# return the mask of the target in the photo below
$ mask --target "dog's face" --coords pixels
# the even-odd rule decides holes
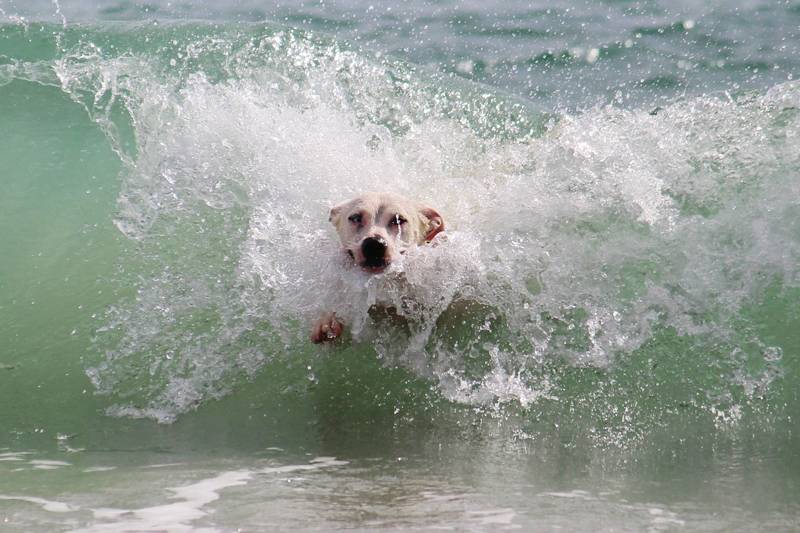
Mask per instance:
[[[355,263],[369,273],[378,273],[383,271],[401,254],[410,246],[423,244],[431,240],[445,228],[443,218],[433,209],[398,195],[386,193],[367,193],[333,208],[330,213],[330,220],[336,228],[345,250]]]

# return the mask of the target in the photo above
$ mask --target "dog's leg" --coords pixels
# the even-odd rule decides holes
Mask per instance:
[[[312,342],[317,343],[332,341],[341,336],[344,328],[341,322],[337,320],[335,312],[325,313],[316,323],[312,329],[310,337]]]

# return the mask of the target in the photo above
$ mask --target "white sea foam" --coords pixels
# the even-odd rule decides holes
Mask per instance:
[[[72,464],[64,461],[54,460],[37,459],[29,461],[29,463],[34,469],[45,470],[52,470],[61,468],[66,466],[70,466]]]
[[[311,471],[347,465],[347,461],[338,460],[333,457],[316,457],[307,464],[283,465],[221,472],[214,476],[188,484],[168,489],[172,494],[173,502],[148,507],[125,509],[118,508],[86,507],[32,496],[12,495],[0,495],[0,500],[24,502],[40,506],[45,511],[55,513],[65,513],[90,512],[93,519],[91,523],[85,526],[71,528],[73,532],[94,533],[125,531],[204,531],[211,532],[223,530],[215,527],[203,527],[194,523],[210,514],[208,506],[221,497],[221,491],[232,487],[245,485],[256,476]],[[94,469],[85,471],[96,472],[100,470]]]
[[[66,513],[78,510],[77,508],[62,502],[55,501],[37,497],[16,495],[4,495],[0,494],[0,500],[9,501],[21,501],[41,506],[45,511],[59,513]]]
[[[307,327],[317,311],[336,307],[357,341],[371,344],[379,356],[435,379],[446,396],[467,403],[511,399],[527,405],[548,392],[546,382],[530,375],[547,358],[563,357],[577,365],[608,366],[618,353],[637,349],[660,328],[672,328],[680,334],[731,339],[738,311],[770,281],[793,287],[800,283],[800,216],[796,205],[800,123],[794,109],[800,86],[786,83],[761,96],[732,100],[724,95],[687,99],[657,111],[602,108],[560,118],[535,135],[509,117],[526,111],[443,82],[431,83],[398,64],[372,62],[354,53],[288,32],[275,32],[234,47],[224,40],[189,43],[184,50],[194,58],[223,53],[222,73],[166,68],[152,57],[107,57],[85,42],[57,66],[62,87],[104,125],[127,165],[119,198],[118,229],[139,243],[122,268],[137,285],[136,297],[111,308],[99,339],[107,358],[88,372],[100,392],[146,395],[142,403],[116,405],[109,413],[168,421],[205,400],[228,393],[238,377],[251,377],[276,354],[306,349]],[[372,278],[343,267],[326,213],[331,206],[364,190],[392,190],[428,202],[444,214],[448,230],[440,245],[412,251],[395,270]],[[397,308],[408,321],[408,335],[377,325],[368,310],[378,301]],[[130,113],[137,141],[136,151],[126,150],[113,120],[114,101]],[[464,361],[477,358],[487,361],[487,373],[475,376]],[[453,321],[464,322],[474,333],[454,342]],[[456,310],[462,301],[477,303],[466,321]]]

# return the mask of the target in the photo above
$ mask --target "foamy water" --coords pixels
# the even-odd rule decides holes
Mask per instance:
[[[145,55],[107,57],[93,45],[79,44],[56,64],[61,88],[85,105],[127,163],[118,200],[117,228],[137,244],[119,265],[137,294],[114,305],[99,332],[108,360],[88,371],[99,390],[124,394],[126,380],[146,380],[145,409],[117,406],[111,412],[170,420],[208,398],[227,393],[234,375],[252,376],[264,362],[287,350],[304,350],[310,322],[325,308],[340,312],[356,341],[369,342],[380,356],[438,381],[445,396],[462,401],[518,400],[525,405],[547,391],[547,382],[534,377],[543,361],[562,356],[576,364],[607,368],[619,353],[631,353],[662,329],[734,346],[743,339],[737,321],[741,308],[773,282],[796,287],[800,246],[796,238],[796,176],[789,171],[798,159],[797,83],[782,84],[762,95],[717,94],[685,100],[653,111],[598,107],[577,115],[542,116],[490,94],[475,95],[458,86],[411,79],[403,64],[379,61],[290,32],[280,31],[234,40],[173,41],[167,60]],[[448,232],[437,246],[412,251],[402,264],[384,275],[371,277],[344,269],[326,213],[333,205],[366,190],[393,190],[435,206],[445,217]],[[375,325],[368,312],[376,302],[395,308],[409,321],[406,334]],[[132,153],[117,139],[117,105],[130,116],[137,147]],[[457,344],[450,325],[475,332],[488,327],[494,334]],[[197,66],[219,56],[225,60],[213,77]],[[468,373],[464,360],[485,359],[482,376]],[[742,369],[739,379],[749,382],[771,375]],[[252,335],[264,343],[234,350]],[[522,122],[508,120],[511,112],[529,114]],[[468,321],[454,309],[472,305]],[[774,349],[767,342],[747,337],[767,352]]]

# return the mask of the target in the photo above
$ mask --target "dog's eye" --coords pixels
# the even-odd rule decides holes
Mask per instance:
[[[400,215],[396,215],[391,219],[390,223],[391,225],[395,225],[400,226],[406,223],[408,221]]]
[[[355,224],[360,224],[362,221],[362,215],[359,213],[349,215],[348,220],[351,222]]]

